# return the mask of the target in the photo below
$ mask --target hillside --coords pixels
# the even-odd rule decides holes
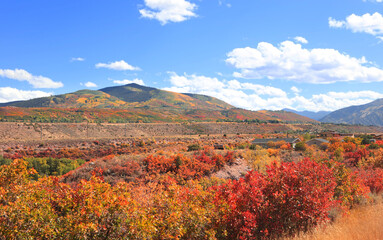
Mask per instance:
[[[98,90],[105,93],[118,98],[126,102],[129,106],[140,107],[163,108],[173,108],[190,109],[213,110],[220,110],[233,108],[234,107],[218,99],[212,97],[196,94],[185,94],[166,91],[150,87],[143,86],[136,84],[130,84],[123,86],[109,87]]]
[[[103,92],[99,91],[87,90],[81,90],[71,93],[39,98],[23,101],[17,101],[5,103],[0,103],[0,107],[11,106],[15,107],[30,108],[122,108],[126,107],[126,103],[120,99]]]
[[[379,99],[370,103],[362,105],[357,106],[353,106],[337,110],[329,114],[320,120],[322,122],[336,123],[357,124],[368,125],[383,126],[383,99]]]
[[[72,93],[40,98],[24,101],[11,102],[0,104],[0,121],[9,121],[46,122],[81,122],[85,121],[96,122],[168,122],[191,121],[268,121],[291,122],[316,122],[315,120],[293,113],[282,111],[252,111],[236,108],[216,98],[203,95],[186,93],[186,94],[172,92],[134,84],[128,84],[128,85],[104,88],[97,91],[89,90],[82,90]]]

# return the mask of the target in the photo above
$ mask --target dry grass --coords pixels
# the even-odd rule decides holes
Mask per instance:
[[[383,239],[383,204],[381,203],[375,205],[362,207],[352,210],[350,214],[340,218],[336,221],[334,223],[323,226],[316,229],[312,232],[293,238],[288,239],[291,240],[361,240],[379,240]]]

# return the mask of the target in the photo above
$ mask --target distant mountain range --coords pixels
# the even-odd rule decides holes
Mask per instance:
[[[19,101],[4,103],[0,103],[0,120],[5,121],[30,121],[53,122],[79,122],[83,121],[106,122],[133,122],[137,121],[150,122],[197,121],[239,121],[248,120],[294,122],[317,122],[314,120],[294,113],[282,111],[251,111],[233,107],[232,105],[213,97],[203,95],[186,93],[182,94],[134,84],[130,84],[122,86],[117,86],[104,88],[97,91],[91,90],[82,90],[71,93],[33,99],[25,101]]]
[[[370,103],[362,105],[356,106],[352,106],[337,110],[327,115],[319,120],[322,122],[338,123],[355,124],[368,125],[383,126],[383,99],[379,99]]]
[[[347,124],[366,125],[383,126],[383,99],[379,99],[370,103],[362,105],[356,106],[352,106],[344,108],[331,112],[322,111],[318,112],[302,111],[297,111],[290,109],[282,109],[285,111],[292,112],[321,122],[330,123]]]
[[[282,110],[284,111],[291,112],[307,117],[318,121],[330,113],[332,113],[329,111],[321,111],[317,112],[307,111],[298,111],[291,109],[286,108]]]

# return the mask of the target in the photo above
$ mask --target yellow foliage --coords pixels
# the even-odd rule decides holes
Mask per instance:
[[[78,98],[77,101],[79,103],[85,103],[87,99],[88,100],[87,98]]]
[[[248,164],[252,169],[263,173],[264,172],[266,171],[266,166],[270,164],[271,162],[275,161],[279,162],[281,161],[279,157],[273,152],[279,150],[270,149],[266,150],[259,146],[257,146],[256,150],[248,150],[250,149],[245,150],[242,154],[243,158],[247,161]],[[270,150],[273,150],[272,154],[270,154]]]

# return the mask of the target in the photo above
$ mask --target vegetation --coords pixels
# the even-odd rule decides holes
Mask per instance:
[[[363,139],[331,140],[326,149],[315,146],[308,146],[298,152],[293,150],[290,145],[283,142],[274,144],[268,148],[254,147],[242,135],[201,142],[194,140],[156,142],[148,139],[141,139],[130,144],[120,143],[107,144],[100,142],[84,143],[75,151],[69,148],[51,149],[46,145],[42,151],[51,157],[40,157],[41,152],[34,149],[24,150],[19,145],[5,152],[11,157],[1,159],[0,176],[0,238],[9,239],[229,239],[270,239],[308,234],[335,219],[336,223],[349,211],[378,198],[383,192],[383,141],[377,141],[377,149],[361,144]],[[86,162],[75,158],[83,154],[94,156]],[[230,150],[215,150],[213,146],[218,142]],[[68,158],[53,158],[59,154],[71,156]],[[232,172],[244,165],[243,172]],[[232,173],[229,177],[221,178],[227,171]],[[195,146],[202,148],[190,151]]]
[[[198,144],[192,144],[188,146],[188,151],[196,151],[201,149],[200,145]]]
[[[60,159],[48,157],[42,158],[37,158],[33,157],[31,158],[26,158],[25,161],[27,164],[28,169],[33,168],[37,173],[36,177],[49,176],[60,176],[65,174],[71,171],[76,169],[86,162],[81,159],[77,159],[73,160],[65,158]],[[10,165],[13,161],[10,159],[0,158],[0,166],[5,165]]]

